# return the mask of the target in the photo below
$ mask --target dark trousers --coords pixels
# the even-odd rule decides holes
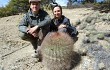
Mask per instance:
[[[48,32],[48,30],[44,29],[40,29],[38,33],[38,37],[35,37],[30,34],[25,33],[21,32],[20,31],[20,36],[22,40],[29,41],[32,45],[35,50],[37,50],[38,46],[40,46],[44,38]]]

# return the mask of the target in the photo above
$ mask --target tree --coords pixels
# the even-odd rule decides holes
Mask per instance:
[[[97,1],[95,0],[85,0],[85,2],[89,3],[93,3]]]
[[[110,3],[110,0],[105,0],[105,2]]]
[[[29,6],[29,1],[27,0],[10,0],[8,5],[6,6],[12,8],[14,12],[20,13],[18,12],[24,12],[28,10]]]
[[[8,16],[13,15],[20,13],[27,12],[29,8],[29,0],[10,0],[7,6],[2,8],[1,6],[0,9],[0,17]],[[44,5],[45,8],[46,4],[49,9],[49,3],[53,0],[41,0],[42,2],[41,1],[42,5]],[[55,1],[56,0],[54,0],[54,1]]]

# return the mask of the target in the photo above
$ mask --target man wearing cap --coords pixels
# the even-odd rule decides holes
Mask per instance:
[[[30,41],[34,49],[34,54],[31,56],[36,57],[38,57],[39,56],[38,51],[41,44],[44,38],[45,37],[49,30],[49,25],[51,21],[51,19],[47,12],[43,10],[40,8],[40,4],[41,0],[29,0],[30,5],[30,9],[29,10],[24,16],[19,25],[20,36],[22,40]]]

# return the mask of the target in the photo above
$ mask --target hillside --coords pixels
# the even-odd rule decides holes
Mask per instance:
[[[78,30],[79,31],[78,40],[75,44],[74,51],[77,53],[74,59],[75,62],[73,63],[75,64],[73,69],[71,70],[109,70],[110,68],[110,13],[100,13],[97,11],[92,10],[89,8],[79,8],[77,9],[63,9],[63,14],[68,17],[71,21],[71,22]],[[12,16],[1,18],[0,19],[0,70],[45,70],[43,67],[41,62],[38,62],[38,59],[32,58],[31,55],[33,52],[33,50],[31,45],[29,42],[21,40],[19,37],[18,25],[23,16],[23,14],[19,14],[19,15]],[[52,16],[52,12],[50,11],[47,12],[50,14],[51,18]]]

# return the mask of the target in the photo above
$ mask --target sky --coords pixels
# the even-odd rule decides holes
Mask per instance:
[[[0,0],[0,7],[7,5],[9,0]]]
[[[62,6],[66,6],[68,1],[69,0],[56,0],[57,3]]]
[[[69,0],[56,0],[57,3],[62,6],[66,6],[68,1]],[[104,0],[102,0],[97,0],[97,2],[100,2]],[[78,0],[76,1],[80,1],[82,0]]]
[[[62,6],[66,6],[68,1],[69,0],[56,0],[56,2]],[[7,5],[9,0],[0,0],[0,7]],[[99,2],[104,0],[97,0]]]

